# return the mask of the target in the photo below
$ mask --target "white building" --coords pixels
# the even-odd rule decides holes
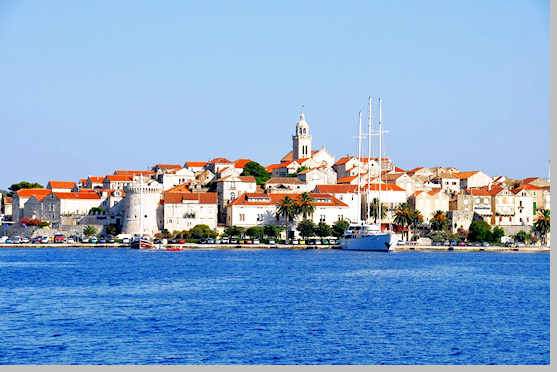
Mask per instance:
[[[148,180],[134,181],[131,185],[123,187],[126,196],[122,207],[123,211],[122,232],[130,234],[141,234],[153,236],[160,231],[163,221],[163,211],[161,205],[162,185],[154,180],[150,179]]]
[[[217,186],[218,204],[218,213],[220,222],[224,222],[226,218],[226,208],[231,201],[234,200],[243,193],[252,193],[256,192],[256,186],[257,188],[255,177],[251,176],[228,176],[220,179],[216,181]]]
[[[208,225],[211,229],[215,229],[217,225],[217,216],[218,208],[217,193],[213,192],[200,193],[184,192],[165,192],[164,197],[164,228],[171,232],[178,231],[188,230],[199,224],[203,224]]]
[[[267,193],[278,193],[282,194],[287,193],[296,193],[307,192],[311,191],[314,187],[306,184],[299,179],[295,177],[272,177],[268,180],[267,180],[263,186],[264,191]]]
[[[157,181],[163,186],[163,190],[168,190],[174,187],[184,183],[192,181],[195,179],[195,175],[194,171],[190,168],[181,168],[169,170],[163,173],[159,173],[157,176]]]
[[[428,223],[431,219],[436,211],[439,210],[445,212],[449,212],[449,195],[440,188],[429,191],[415,191],[408,199],[408,205],[411,210],[419,210],[423,218],[423,222]]]
[[[392,223],[394,216],[394,212],[399,205],[407,202],[406,191],[395,184],[387,184],[383,183],[380,185],[376,183],[370,183],[369,188],[367,184],[362,186],[362,201],[364,205],[369,205],[370,203],[379,198],[379,189],[381,189],[381,203],[384,208],[386,208],[385,217],[383,218],[382,223]]]
[[[301,194],[277,194],[255,193],[245,193],[230,203],[227,209],[227,225],[231,226],[233,225],[241,227],[260,226],[268,224],[280,224],[284,225],[285,221],[282,217],[277,221],[276,217],[277,205],[283,198],[287,196],[295,200],[299,199]],[[331,225],[337,221],[345,218],[350,212],[348,205],[329,194],[310,193],[315,208],[314,213],[311,217],[314,223],[324,222]]]
[[[101,206],[103,199],[95,192],[53,192],[42,199],[43,209],[43,213],[44,219],[49,221],[52,227],[56,228],[62,225],[73,225],[77,223],[80,217],[87,216],[91,208]]]
[[[75,182],[71,181],[56,181],[50,180],[47,185],[47,189],[48,189],[54,192],[71,192],[75,190],[77,186]]]
[[[460,189],[480,188],[481,187],[488,186],[492,181],[491,177],[484,173],[480,171],[471,171],[467,172],[458,172],[453,174],[458,177],[460,181]]]
[[[336,173],[331,167],[322,166],[321,167],[310,169],[305,170],[298,173],[297,178],[304,183],[308,185],[312,189],[316,186],[320,184],[337,184],[337,177]]]
[[[330,194],[344,203],[348,205],[348,209],[344,216],[345,219],[351,222],[357,222],[360,215],[361,217],[362,211],[361,202],[358,193],[358,185],[342,184],[322,184],[320,185],[316,185],[314,192],[321,194]]]

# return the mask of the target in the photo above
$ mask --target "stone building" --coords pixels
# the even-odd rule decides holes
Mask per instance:
[[[12,201],[12,221],[19,222],[23,218],[24,206],[27,201],[33,196],[43,197],[53,192],[49,189],[35,188],[33,189],[22,189],[15,192]]]
[[[52,181],[49,181],[46,188],[54,192],[70,192],[74,191],[77,187],[76,183],[72,181],[56,181],[50,180]]]
[[[428,223],[438,209],[444,212],[449,212],[449,195],[439,188],[429,191],[415,191],[408,199],[408,205],[411,210],[418,210],[422,214],[424,223]]]
[[[159,232],[163,225],[163,210],[161,206],[162,185],[152,179],[146,180],[133,181],[131,185],[123,187],[126,195],[123,205],[122,232],[137,235],[142,234],[152,236]]]
[[[217,193],[213,192],[200,193],[184,192],[164,192],[164,228],[171,232],[178,231],[188,230],[199,224],[207,224],[211,229],[215,229],[217,225],[217,218],[218,206]]]
[[[43,198],[42,203],[43,219],[49,221],[54,229],[62,226],[77,225],[82,217],[87,216],[91,208],[101,206],[103,199],[95,192],[54,192]]]
[[[234,200],[243,193],[252,193],[256,192],[256,181],[254,176],[230,176],[228,177],[222,178],[216,181],[217,186],[218,204],[218,219],[219,223],[224,223],[226,219],[226,209],[229,203]]]

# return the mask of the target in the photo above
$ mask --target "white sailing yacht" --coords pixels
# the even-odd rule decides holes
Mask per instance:
[[[396,243],[396,237],[391,231],[383,232],[381,229],[381,222],[382,208],[381,201],[382,179],[382,136],[383,132],[382,125],[382,107],[381,98],[379,98],[379,131],[373,134],[372,127],[372,98],[369,97],[368,145],[368,162],[367,183],[368,197],[371,184],[370,180],[371,164],[370,166],[371,144],[371,136],[377,134],[379,137],[379,159],[378,210],[378,215],[379,223],[371,224],[367,223],[370,219],[369,197],[365,199],[368,205],[366,223],[362,223],[360,214],[358,217],[358,223],[349,225],[340,241],[341,249],[348,250],[371,251],[378,251],[385,252],[392,251]],[[362,115],[360,111],[358,143],[358,158],[360,162],[358,172],[358,194],[361,206],[361,163]]]

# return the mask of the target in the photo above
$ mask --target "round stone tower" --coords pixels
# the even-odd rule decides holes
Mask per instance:
[[[140,181],[134,179],[130,186],[124,186],[125,198],[123,208],[123,214],[122,231],[123,233],[148,235],[152,236],[160,231],[159,226],[160,203],[163,186],[154,180]],[[140,212],[141,211],[142,218],[140,222]]]

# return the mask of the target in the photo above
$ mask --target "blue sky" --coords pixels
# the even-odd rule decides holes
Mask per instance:
[[[261,2],[112,1],[86,2],[62,1],[3,1],[0,7],[0,64],[3,171],[0,177],[0,189],[22,180],[47,183],[49,179],[74,180],[92,175],[105,175],[117,169],[145,169],[157,163],[202,162],[221,155],[232,160],[245,156],[267,165],[276,162],[291,148],[291,139],[302,103],[312,132],[314,149],[324,145],[336,157],[355,153],[358,110],[366,108],[368,95],[384,99],[385,153],[401,168],[443,165],[513,177],[547,176],[549,152],[549,1],[492,1],[454,2],[441,1],[277,2],[268,5]]]

